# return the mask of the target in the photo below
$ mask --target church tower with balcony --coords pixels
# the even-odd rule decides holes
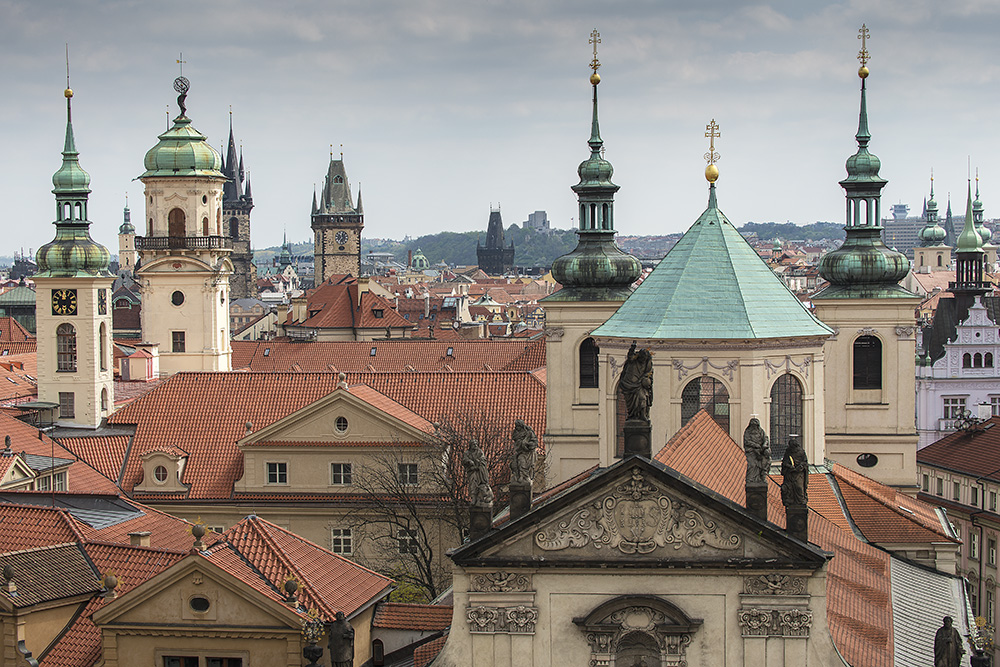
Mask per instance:
[[[146,236],[136,237],[136,247],[141,257],[137,271],[143,302],[141,324],[144,341],[159,343],[160,369],[168,374],[183,370],[200,371],[227,371],[231,369],[231,353],[229,328],[229,278],[233,271],[231,259],[232,241],[223,230],[222,210],[226,177],[222,172],[222,157],[193,126],[186,112],[185,102],[189,84],[186,78],[180,76],[174,83],[180,111],[171,128],[158,137],[159,141],[144,157],[145,172],[138,178],[145,184]]]
[[[223,235],[228,236],[234,247],[230,259],[233,265],[233,274],[230,278],[231,299],[256,298],[256,268],[253,263],[250,233],[250,214],[253,208],[253,201],[249,173],[245,170],[241,145],[238,154],[232,124],[232,115],[230,112],[230,131],[227,153],[221,170],[227,179],[223,189]]]

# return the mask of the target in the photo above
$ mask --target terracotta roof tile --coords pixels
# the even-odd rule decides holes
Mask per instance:
[[[23,327],[14,317],[5,316],[0,318],[0,343],[21,342],[36,342],[36,336]]]
[[[101,588],[97,574],[86,557],[80,543],[65,544],[39,547],[0,554],[0,569],[10,565],[13,570],[13,580],[17,588],[14,596],[4,588],[0,594],[16,608],[25,608],[44,602],[63,599],[98,592]]]
[[[428,631],[441,631],[450,627],[453,613],[453,606],[448,606],[421,604],[383,603],[378,606],[371,626],[380,628]]]
[[[0,357],[5,356],[28,354],[35,354],[37,348],[35,340],[20,342],[15,341],[13,342],[0,340]]]
[[[14,354],[0,357],[0,402],[21,402],[37,395],[37,371],[36,354],[32,353]]]
[[[1000,417],[993,417],[983,424],[989,428],[976,431],[956,431],[917,451],[917,463],[957,472],[979,478],[989,479],[995,482],[1000,482],[1000,427]]]
[[[41,507],[0,503],[0,552],[7,552],[78,541],[82,540],[82,535],[77,524],[65,510]]]
[[[127,435],[113,435],[111,436],[83,437],[67,437],[59,438],[59,442],[67,449],[80,458],[86,461],[108,479],[114,481],[119,479],[131,438]]]
[[[446,643],[447,635],[444,635],[418,647],[414,650],[413,659],[413,663],[414,667],[427,667],[430,663],[440,652]]]

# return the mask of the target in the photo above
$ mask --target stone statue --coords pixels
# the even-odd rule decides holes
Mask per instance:
[[[652,381],[653,377],[652,358],[648,349],[636,351],[636,342],[633,341],[626,358],[618,384],[618,388],[624,397],[626,405],[627,420],[649,421],[649,411],[653,395]]]
[[[808,499],[807,491],[808,481],[808,462],[805,451],[797,439],[793,437],[789,441],[781,465],[781,471],[783,478],[781,489],[782,502],[786,507],[793,506],[805,507]]]
[[[538,446],[538,440],[532,429],[522,419],[517,419],[511,436],[513,444],[513,450],[511,460],[511,482],[523,485],[530,485],[534,479],[536,450]]]
[[[327,625],[328,637],[328,648],[330,655],[331,667],[353,667],[354,657],[354,629],[346,619],[344,612],[337,611],[333,622]]]
[[[770,467],[770,461],[771,453],[768,436],[761,427],[758,419],[753,416],[744,432],[743,441],[747,464],[745,481],[747,485],[763,484]]]
[[[949,615],[943,618],[943,626],[937,630],[934,640],[934,667],[959,667],[964,650],[962,637],[953,626],[953,620]]]
[[[488,508],[492,506],[493,494],[490,484],[488,462],[477,441],[473,438],[469,444],[469,448],[463,456],[462,462],[465,470],[470,502],[473,507]]]

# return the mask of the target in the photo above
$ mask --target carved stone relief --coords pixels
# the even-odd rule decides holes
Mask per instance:
[[[910,326],[896,326],[895,331],[896,335],[901,338],[908,338],[913,335],[917,328]]]
[[[495,607],[479,605],[470,607],[467,611],[467,619],[472,633],[534,634],[538,616],[538,612],[536,608],[519,605],[511,607]]]
[[[591,631],[586,634],[586,639],[591,649],[591,667],[598,667],[612,664],[615,658],[624,648],[623,640],[634,636],[638,632],[654,641],[659,654],[659,665],[682,667],[687,665],[686,650],[691,641],[691,633],[668,629],[671,620],[658,610],[643,606],[634,606],[615,611],[598,623],[607,631]]]
[[[812,621],[812,612],[808,610],[794,609],[782,609],[750,608],[739,611],[739,622],[742,627],[742,637],[808,637]]]
[[[488,573],[473,575],[472,580],[472,590],[478,592],[523,592],[531,590],[531,582],[530,575],[521,574],[504,571],[497,571]]]
[[[549,338],[555,340],[559,340],[563,337],[564,333],[564,328],[560,327],[546,327],[544,330],[545,335]]]
[[[806,593],[806,577],[801,577],[775,573],[771,573],[744,577],[744,593],[750,595],[801,595]]]
[[[790,372],[793,367],[797,368],[802,373],[804,377],[808,379],[809,375],[809,370],[812,364],[812,357],[808,356],[803,359],[801,363],[796,362],[787,354],[784,361],[785,362],[776,364],[767,359],[764,360],[764,364],[767,371],[767,376],[769,380],[774,373]]]
[[[569,548],[581,548],[591,544],[596,549],[607,547],[625,554],[648,554],[659,548],[670,546],[675,550],[685,546],[696,548],[707,546],[723,550],[734,550],[742,545],[741,536],[727,533],[714,521],[705,518],[700,512],[683,501],[666,495],[647,483],[639,469],[633,469],[629,480],[617,486],[613,493],[580,509],[568,519],[537,533],[534,538],[537,546],[545,551],[557,551]]]
[[[869,327],[865,327],[857,330],[857,335],[877,335],[877,329]]]
[[[740,364],[738,359],[731,360],[718,366],[707,357],[703,357],[701,361],[695,363],[689,366],[685,365],[682,359],[672,359],[672,366],[678,373],[678,381],[687,376],[689,372],[701,368],[701,375],[709,375],[709,368],[721,371],[721,374],[732,382],[735,371],[739,368]]]

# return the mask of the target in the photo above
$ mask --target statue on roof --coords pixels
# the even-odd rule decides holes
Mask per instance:
[[[781,471],[783,478],[781,486],[781,495],[783,504],[786,508],[791,507],[806,507],[808,498],[807,492],[808,480],[808,462],[806,453],[796,437],[790,437],[781,465]]]
[[[330,655],[331,667],[353,667],[354,657],[354,639],[355,631],[347,620],[343,611],[337,611],[333,622],[327,625],[328,639],[328,648]]]
[[[488,462],[482,450],[479,446],[477,440],[471,439],[467,450],[463,456],[462,463],[465,471],[470,504],[477,508],[492,508],[493,494],[491,487]]]
[[[538,440],[533,430],[522,419],[517,419],[511,436],[513,445],[511,460],[511,484],[530,485],[535,475],[535,459]]]
[[[770,467],[771,452],[768,437],[761,426],[759,421],[756,417],[752,417],[743,434],[743,441],[747,464],[745,481],[747,485],[763,484]]]
[[[653,371],[651,354],[648,349],[637,350],[637,342],[633,341],[626,358],[618,384],[618,389],[623,395],[626,405],[626,419],[649,422],[649,411],[653,395]]]
[[[949,616],[944,616],[943,625],[937,630],[934,640],[934,667],[960,667],[962,656],[965,652],[963,646],[963,640],[957,629],[953,628],[953,619]]]

